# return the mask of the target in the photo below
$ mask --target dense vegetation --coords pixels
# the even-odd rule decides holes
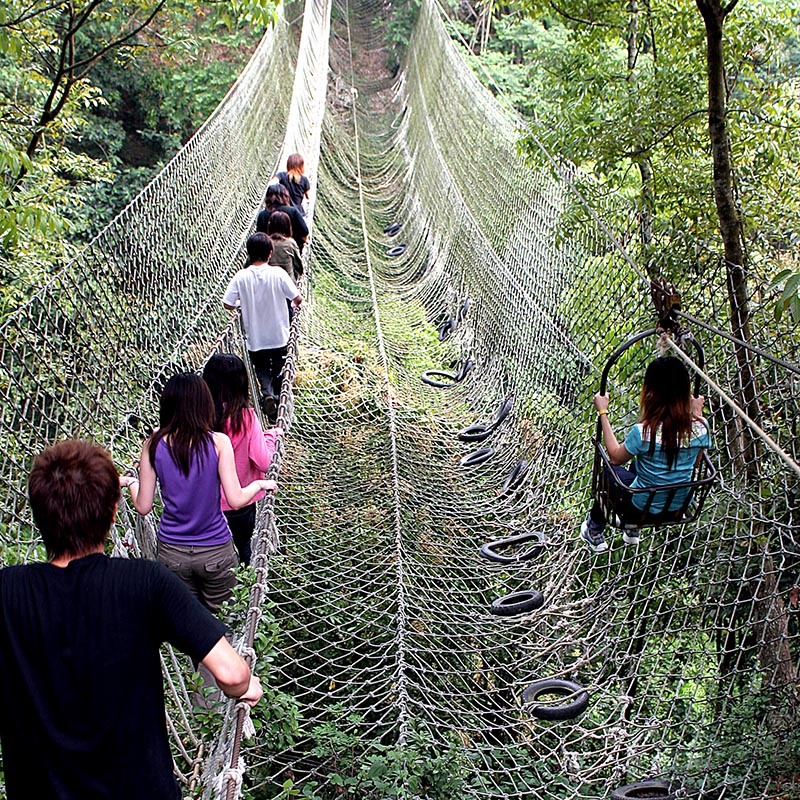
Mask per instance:
[[[775,0],[681,3],[672,1],[617,4],[567,0],[559,3],[531,0],[510,6],[461,4],[461,34],[490,74],[484,77],[495,91],[503,92],[528,119],[531,131],[523,146],[534,155],[540,140],[551,152],[564,155],[598,180],[592,184],[594,193],[622,192],[637,205],[640,229],[630,234],[642,248],[641,261],[652,273],[678,277],[688,269],[687,254],[698,248],[725,254],[726,259],[786,288],[775,307],[778,314],[788,308],[796,322],[800,320],[798,248],[800,244],[800,200],[793,188],[800,163],[800,77],[800,17],[794,4]]]
[[[115,215],[143,186],[205,120],[239,72],[274,15],[273,0],[213,3],[155,0],[117,0],[101,4],[93,0],[24,3],[13,0],[0,6],[0,177],[0,310],[12,309]]]

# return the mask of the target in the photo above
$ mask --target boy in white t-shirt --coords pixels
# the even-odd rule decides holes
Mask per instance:
[[[274,246],[269,236],[263,233],[255,233],[249,237],[246,245],[249,264],[246,268],[238,271],[229,284],[223,298],[223,304],[226,309],[234,310],[238,302],[241,308],[248,352],[261,388],[261,408],[271,422],[275,421],[281,381],[281,375],[286,358],[290,324],[289,303],[294,307],[300,306],[302,299],[295,285],[282,268],[268,264]]]

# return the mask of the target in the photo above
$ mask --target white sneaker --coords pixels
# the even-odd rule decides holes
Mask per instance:
[[[624,529],[623,532],[622,537],[625,544],[630,545],[638,545],[640,542],[640,529]]]

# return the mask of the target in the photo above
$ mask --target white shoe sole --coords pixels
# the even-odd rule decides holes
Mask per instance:
[[[580,537],[585,544],[595,553],[601,553],[608,550],[608,543],[604,541],[601,544],[597,545],[591,542],[587,535],[588,529],[587,521],[584,521],[581,526]]]

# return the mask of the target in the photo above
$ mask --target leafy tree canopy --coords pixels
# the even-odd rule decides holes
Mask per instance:
[[[631,0],[625,4],[588,0],[526,0],[494,16],[489,48],[479,55],[517,107],[531,119],[533,133],[552,151],[565,155],[606,186],[634,198],[651,231],[668,231],[716,249],[719,242],[709,148],[705,29],[697,5],[676,0]],[[800,165],[800,82],[798,78],[800,17],[794,3],[777,0],[740,0],[726,17],[724,30],[725,76],[728,96],[727,122],[734,172],[734,187],[747,246],[782,257],[800,242],[800,194],[792,191]],[[533,153],[537,146],[530,137],[522,145]]]
[[[125,136],[109,105],[128,111],[133,106],[131,85],[161,84],[160,98],[172,102],[173,131],[185,140],[191,132],[184,129],[193,109],[207,113],[222,96],[231,74],[209,75],[207,52],[214,52],[215,42],[238,34],[237,45],[253,49],[264,28],[275,20],[275,0],[222,0],[214,4],[191,0],[69,0],[8,0],[0,6],[0,185],[0,269],[2,273],[2,307],[14,307],[47,273],[73,253],[82,235],[90,234],[96,226],[94,203],[104,209],[128,198],[110,198],[116,169],[121,165],[120,148]],[[173,82],[154,78],[160,67],[191,63],[199,82],[184,73],[175,82],[175,89],[164,89]],[[148,129],[158,105],[141,111],[140,129]],[[239,32],[247,29],[247,39]]]

